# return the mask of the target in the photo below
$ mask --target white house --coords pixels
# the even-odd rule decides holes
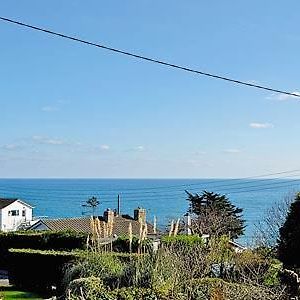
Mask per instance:
[[[32,211],[33,207],[19,199],[15,198],[0,198],[0,231],[13,231],[18,230],[20,226],[32,223]]]

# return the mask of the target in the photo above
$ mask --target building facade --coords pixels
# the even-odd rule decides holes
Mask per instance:
[[[32,221],[32,213],[33,207],[21,200],[16,198],[15,199],[9,198],[0,198],[0,231],[15,231],[19,229],[23,225],[30,224]]]

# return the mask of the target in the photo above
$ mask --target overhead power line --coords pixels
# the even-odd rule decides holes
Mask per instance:
[[[95,193],[99,193],[103,196],[107,196],[113,193],[121,193],[126,196],[131,195],[158,194],[165,193],[182,192],[186,189],[195,188],[212,190],[213,189],[221,189],[231,187],[252,185],[256,179],[262,179],[263,183],[287,179],[295,179],[295,176],[299,176],[300,169],[295,169],[272,173],[267,173],[259,175],[239,178],[227,179],[201,179],[196,182],[190,183],[182,183],[174,185],[154,186],[149,187],[131,188],[116,187],[113,189],[107,189],[99,188],[95,189],[97,182],[89,189],[89,188],[85,186],[81,188],[78,185],[75,189],[72,185],[69,188],[65,187],[62,188],[57,186],[52,187],[42,187],[30,184],[26,187],[23,183],[21,187],[15,183],[11,184],[6,180],[8,184],[0,181],[0,191],[3,190],[11,191],[16,190],[22,190],[26,192],[26,190],[48,192],[52,193],[55,188],[55,192],[64,193],[62,192],[74,193],[84,195]],[[268,177],[276,175],[277,177],[269,178]],[[279,175],[286,175],[284,176],[278,176]]]
[[[116,53],[132,57],[137,59],[142,60],[149,62],[158,64],[169,67],[205,76],[212,78],[229,82],[236,84],[250,87],[264,90],[286,95],[300,98],[300,95],[295,93],[290,92],[270,87],[256,84],[223,76],[202,71],[194,69],[180,65],[171,63],[161,60],[154,58],[148,57],[134,53],[119,49],[89,41],[62,33],[57,32],[47,29],[28,24],[18,21],[4,17],[0,17],[1,21],[12,23],[23,27],[46,33],[51,35],[56,36],[77,42],[107,50]]]
[[[199,189],[206,190],[229,194],[260,191],[265,189],[288,188],[296,185],[300,186],[300,179],[287,179],[291,177],[284,177],[282,178],[266,179],[262,180],[263,182],[258,181],[257,183],[253,185],[254,181],[250,182],[242,183],[237,187],[230,186],[230,184],[216,187],[206,186],[204,185]],[[52,202],[58,199],[65,199],[69,198],[74,200],[83,199],[91,195],[95,195],[101,199],[105,199],[105,201],[111,199],[115,194],[120,192],[118,189],[113,189],[108,192],[104,192],[93,190],[80,190],[82,189],[72,190],[69,189],[64,191],[58,190],[53,191],[45,188],[43,196],[45,199],[52,198]],[[146,191],[137,193],[132,193],[122,192],[120,193],[125,197],[127,201],[162,200],[160,199],[169,200],[185,196],[184,190],[178,191],[174,190],[172,191],[161,191],[157,190],[150,193]],[[0,187],[0,193],[4,194],[19,195],[29,196],[33,198],[40,198],[40,190],[36,190],[33,186],[31,191],[24,191],[22,187],[18,187],[12,188],[11,186],[5,187]],[[275,182],[269,182],[275,180]],[[63,192],[69,192],[66,194]]]
[[[300,180],[295,180],[290,182],[269,184],[265,185],[258,185],[255,187],[245,187],[241,189],[222,190],[216,191],[223,194],[224,193],[228,195],[234,194],[251,193],[258,193],[266,191],[282,189],[289,189],[293,187],[298,188],[300,187]],[[179,198],[184,199],[184,193],[181,194],[165,195],[164,194],[156,195],[149,195],[131,196],[133,195],[123,196],[126,197],[125,202],[142,202],[149,201],[147,202],[160,201],[178,200]],[[82,200],[86,198],[79,195],[76,195],[76,197],[73,195],[52,195],[52,203],[60,202],[63,200],[71,200],[82,204]],[[45,200],[45,196],[42,196],[38,194],[26,192],[22,195],[31,197],[31,201],[41,201]],[[116,199],[112,199],[111,197],[101,197],[104,196],[100,193],[95,193],[93,194],[100,198],[101,203],[116,203]],[[23,193],[18,193],[14,195],[19,195]]]
[[[250,185],[256,184],[255,179],[261,179],[264,184],[274,181],[289,179],[295,179],[295,176],[299,176],[300,169],[295,169],[293,170],[289,170],[252,176],[230,179],[201,179],[196,182],[190,183],[183,183],[171,185],[157,186],[134,188],[130,188],[116,187],[112,189],[95,188],[97,181],[95,181],[95,184],[89,188],[87,186],[74,188],[72,185],[70,188],[64,187],[63,188],[56,186],[52,187],[41,187],[31,183],[26,187],[22,181],[22,186],[18,186],[15,181],[12,185],[8,180],[0,181],[0,191],[6,191],[21,190],[26,192],[26,190],[34,191],[35,193],[39,191],[52,193],[53,191],[61,193],[68,192],[83,195],[98,193],[104,196],[109,196],[113,193],[121,193],[126,196],[133,195],[156,194],[167,193],[182,192],[186,189],[192,188],[209,189],[207,190],[217,189],[221,190],[230,188],[234,189],[236,186],[240,186],[239,188],[247,187]],[[276,175],[276,177],[270,178],[268,177]]]

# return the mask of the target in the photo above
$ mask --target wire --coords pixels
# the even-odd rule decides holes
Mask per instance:
[[[77,42],[111,51],[120,54],[132,57],[149,62],[155,63],[166,66],[172,68],[178,69],[189,72],[204,76],[229,82],[236,84],[269,91],[277,93],[296,97],[300,97],[300,95],[282,90],[256,84],[234,79],[227,77],[197,70],[187,67],[171,63],[154,58],[152,58],[126,51],[100,44],[81,39],[76,37],[53,31],[43,28],[31,25],[18,21],[3,17],[0,17],[0,20],[18,25],[24,27],[39,31],[56,36],[67,39]]]
[[[279,185],[286,184],[290,184],[294,182],[296,182],[300,183],[300,179],[295,179],[293,180],[287,180],[287,182],[279,182],[263,184],[259,184],[241,187],[227,188],[222,188],[221,191],[223,192],[229,190],[229,191],[231,190],[235,191],[236,190],[242,190],[246,188],[246,189],[250,188],[254,188],[264,186],[262,187],[269,186]]]
[[[273,189],[284,188],[288,188],[293,186],[300,185],[300,179],[293,180],[289,180],[286,182],[278,182],[266,184],[261,184],[243,187],[239,187],[228,189],[221,189],[216,192],[230,194],[250,192],[256,192]],[[126,202],[160,201],[165,200],[172,200],[177,199],[182,197],[186,194],[182,190],[182,193],[173,194],[165,195],[167,194],[149,195],[130,195],[124,196]],[[68,199],[72,199],[74,201],[83,201],[83,197],[87,198],[87,194],[80,194],[70,195],[70,192],[66,195],[56,194],[55,193],[49,196],[44,196],[44,198],[53,198],[51,202],[55,202]],[[27,196],[29,195],[39,201],[41,197],[37,194],[33,192],[19,192],[14,194],[14,196],[18,195],[22,195]],[[109,199],[98,192],[94,192],[93,195],[95,195],[101,199],[105,199],[99,201],[103,202],[116,202],[116,199]],[[114,196],[114,194],[110,194],[109,196]]]
[[[295,183],[290,185],[284,185],[273,187],[262,188],[258,189],[249,190],[237,191],[229,192],[226,194],[237,194],[242,193],[257,192],[269,190],[271,190],[283,188],[287,188],[291,187],[300,186],[300,181],[299,183]]]
[[[181,184],[165,186],[148,187],[140,188],[123,188],[119,187],[117,191],[111,190],[107,190],[101,189],[101,194],[103,195],[107,194],[109,195],[113,192],[122,194],[136,194],[135,192],[131,193],[131,191],[140,191],[143,193],[158,193],[158,189],[166,190],[164,189],[183,188],[177,191],[179,192],[192,186],[199,187],[203,188],[204,185],[213,185],[207,188],[216,188],[233,186],[238,185],[242,185],[254,182],[249,180],[252,180],[271,176],[278,175],[296,173],[300,172],[300,169],[291,170],[283,171],[272,173],[267,173],[260,175],[239,178],[227,179],[216,179],[200,180],[202,182]],[[99,193],[99,191],[94,191],[91,189],[77,189],[77,190],[72,187],[69,189],[64,188],[62,189],[55,186],[56,192],[76,192],[78,191],[82,193]],[[21,189],[26,190],[26,189],[44,191],[49,191],[53,192],[53,189],[50,188],[22,186]],[[282,176],[284,177],[270,178],[264,179],[269,181],[291,178],[286,176]],[[9,184],[8,189],[14,188],[19,189],[21,187]],[[5,183],[6,180],[8,182],[12,179],[0,179],[0,185],[3,184],[1,181]],[[226,183],[228,184],[217,185],[215,183]],[[0,186],[0,190],[6,189]],[[91,187],[95,188],[96,183]],[[165,191],[168,192],[174,192],[172,191]],[[247,180],[248,183],[244,182]],[[245,181],[241,183],[240,181]]]
[[[84,190],[66,190],[62,192],[61,190],[49,190],[51,189],[42,191],[44,198],[63,199],[70,198],[75,199],[85,199],[93,195],[98,197],[101,199],[108,199],[115,198],[118,193],[122,198],[127,199],[136,199],[138,200],[143,199],[147,200],[151,199],[155,200],[156,197],[161,198],[176,198],[181,197],[186,194],[183,189],[179,190],[167,191],[148,191],[137,193],[123,192],[113,189],[109,192],[103,193],[104,192],[94,191],[90,190],[85,192]],[[239,183],[240,186],[223,185],[224,187],[221,186],[217,187],[207,187],[203,185],[198,188],[202,190],[207,190],[219,192],[219,191],[223,193],[229,191],[229,192],[233,191],[259,187],[272,186],[280,184],[290,184],[294,182],[300,182],[300,179],[296,179],[285,177],[284,178],[268,179],[263,180],[263,184],[261,181]],[[40,198],[41,191],[37,190],[34,188],[28,191],[24,191],[22,187],[15,187],[14,189],[11,187],[0,187],[0,193],[5,195],[9,194],[15,196],[20,195],[28,197]]]

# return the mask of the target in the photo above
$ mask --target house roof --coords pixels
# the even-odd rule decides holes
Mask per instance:
[[[28,207],[33,208],[32,206],[25,202],[17,198],[0,198],[0,209],[2,209],[8,206],[16,201],[17,201]]]
[[[11,204],[17,200],[19,199],[15,198],[0,198],[0,209],[2,209],[6,207]]]
[[[231,241],[230,239],[229,244],[235,248],[239,249],[240,250],[245,250],[248,248],[232,240]]]
[[[45,226],[50,230],[58,231],[71,230],[77,232],[92,233],[91,227],[91,223],[90,218],[84,217],[86,218],[75,218],[53,219],[43,219],[38,222],[29,229],[33,230],[41,224]],[[133,224],[132,225],[132,235],[139,235],[140,229],[140,223],[129,216],[121,215],[123,216],[115,216],[113,224],[113,234],[116,234],[118,236],[128,234],[129,223]],[[148,234],[154,234],[153,229],[153,225],[148,223],[147,224]],[[103,217],[98,217],[103,226],[104,221]]]

